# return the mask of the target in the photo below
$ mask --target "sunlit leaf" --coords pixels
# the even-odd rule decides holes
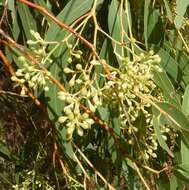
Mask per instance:
[[[168,154],[172,157],[174,157],[173,153],[169,148],[162,136],[160,129],[161,124],[160,119],[157,119],[160,117],[156,116],[153,118],[153,125],[155,132],[156,136],[157,134],[157,139],[160,145],[164,150],[168,152]]]
[[[168,123],[170,126],[176,128],[178,130],[179,130],[189,133],[189,121],[183,113],[174,106],[170,104],[166,103],[156,103],[154,104],[154,108],[156,108],[160,113],[162,115],[171,123]]]
[[[149,10],[149,6],[151,1],[149,0],[145,0],[144,9],[144,35],[146,48],[148,49],[148,22]]]
[[[183,19],[183,17],[189,4],[189,0],[177,0],[176,3],[176,12],[177,14],[175,19],[174,22],[177,29],[180,29],[182,25],[184,17]]]

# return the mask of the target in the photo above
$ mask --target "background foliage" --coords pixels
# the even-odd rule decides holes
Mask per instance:
[[[188,14],[188,0],[64,0],[32,0],[33,4],[26,5],[24,0],[5,0],[0,3],[0,26],[1,42],[0,61],[1,66],[0,85],[0,135],[0,185],[1,189],[130,189],[187,189],[189,185],[189,166],[188,162],[189,152],[189,65],[188,29],[189,25]],[[58,26],[55,18],[67,25]]]

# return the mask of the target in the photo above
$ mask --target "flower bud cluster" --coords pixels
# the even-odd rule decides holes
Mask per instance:
[[[67,61],[69,62],[67,63],[72,63],[74,59],[76,60],[80,60],[82,56],[83,52],[80,50],[74,50],[74,49],[73,45],[67,42],[67,46],[70,52],[70,57],[68,57]]]
[[[69,141],[72,137],[74,131],[77,130],[78,135],[83,136],[85,128],[86,129],[92,128],[91,127],[91,125],[94,124],[94,120],[91,118],[90,118],[88,113],[82,113],[80,109],[80,103],[76,98],[69,94],[62,91],[61,90],[58,94],[58,98],[66,103],[66,105],[64,108],[64,115],[59,117],[58,122],[66,125],[67,129],[67,138]]]
[[[153,70],[157,70],[157,71],[161,72],[161,69],[158,64],[162,61],[158,55],[153,55],[152,50],[147,54],[142,54],[136,58],[132,62],[127,59],[123,59],[119,70],[112,71],[113,78],[105,84],[103,94],[107,101],[117,101],[118,103],[121,121],[121,128],[123,129],[124,133],[128,139],[128,144],[132,144],[137,140],[134,136],[135,133],[138,133],[139,129],[135,127],[135,123],[141,114],[145,117],[146,122],[144,127],[145,127],[148,135],[141,141],[144,142],[144,153],[143,158],[147,159],[150,157],[155,158],[157,157],[156,152],[158,145],[157,138],[153,129],[152,124],[152,119],[151,108],[150,110],[151,105],[145,101],[144,101],[139,97],[143,96],[147,97],[146,96],[150,95],[156,91],[159,93],[158,89],[155,84],[153,80]]]
[[[105,87],[105,94],[109,97],[117,99],[118,98],[121,103],[120,110],[122,119],[122,125],[125,126],[129,123],[128,118],[132,123],[136,120],[139,115],[140,111],[142,111],[146,117],[149,117],[149,114],[147,110],[151,105],[143,101],[138,97],[141,95],[149,95],[156,90],[156,86],[153,81],[153,77],[152,70],[155,69],[161,72],[161,68],[157,65],[160,61],[160,57],[157,55],[147,55],[141,54],[139,58],[133,61],[123,60],[121,67],[119,71],[120,72],[114,71],[113,74],[116,77],[112,81],[108,81]],[[126,111],[130,118],[126,117],[125,111]]]
[[[76,66],[73,68],[68,67],[64,68],[64,71],[65,75],[69,77],[68,84],[68,91],[72,93],[61,92],[58,93],[58,98],[63,101],[66,105],[64,108],[64,115],[57,120],[61,123],[65,123],[67,127],[67,138],[71,140],[74,130],[76,129],[78,134],[83,137],[83,129],[89,129],[94,122],[93,119],[89,118],[89,116],[87,113],[83,113],[80,109],[80,103],[81,103],[87,107],[90,111],[95,112],[98,106],[102,105],[102,93],[95,82],[96,78],[96,76],[91,77],[91,70],[96,63],[98,61],[91,61],[91,64],[87,67],[89,68],[83,68],[82,64],[78,63],[74,65]]]
[[[11,77],[11,80],[15,82],[25,84],[32,89],[35,90],[39,87],[41,87],[44,89],[42,90],[48,91],[49,89],[48,85],[47,84],[47,80],[49,80],[50,73],[47,73],[43,71],[36,67],[36,65],[30,65],[24,57],[19,57],[18,59],[23,65],[23,67],[15,72],[15,75]],[[22,88],[21,93],[21,95],[25,95],[25,91],[23,90],[26,88]]]
[[[41,64],[45,64],[43,63],[47,62],[51,63],[52,61],[48,56],[47,51],[46,53],[46,48],[48,44],[48,42],[47,42],[42,38],[38,32],[31,30],[30,31],[31,35],[33,36],[34,40],[28,40],[27,43],[29,46],[31,50],[35,55],[35,57],[40,59]]]

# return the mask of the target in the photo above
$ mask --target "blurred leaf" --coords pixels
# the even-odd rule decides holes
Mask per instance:
[[[189,149],[182,140],[181,142],[181,152],[180,150],[181,154],[182,164],[188,164],[189,153]],[[189,173],[189,170],[188,171]]]
[[[183,113],[187,116],[189,116],[189,85],[187,85],[187,86],[184,93],[182,105],[182,109]]]
[[[7,5],[9,10],[11,10],[12,22],[13,22],[12,33],[15,39],[16,40],[17,40],[20,32],[20,30],[17,17],[15,6],[15,1],[13,0],[9,0],[8,2],[7,0]]]
[[[170,190],[177,190],[178,186],[177,177],[174,175],[172,175],[169,180],[170,184]]]
[[[32,35],[30,34],[30,30],[32,30],[37,31],[37,27],[36,22],[28,7],[29,6],[27,6],[22,3],[17,2],[18,7],[18,11],[23,27],[24,32],[27,39],[27,40],[32,39],[33,39]]]
[[[181,28],[183,21],[183,17],[189,4],[189,0],[176,0],[176,12],[177,14],[174,21],[176,28],[179,29]]]
[[[163,0],[164,2],[167,15],[168,18],[171,23],[173,22],[173,17],[170,7],[169,6],[169,2],[168,4],[167,0]]]
[[[161,58],[161,67],[165,69],[168,74],[176,81],[178,76],[178,65],[174,58],[168,53],[169,52],[161,48],[160,48],[158,52],[157,52]]]
[[[93,1],[89,0],[71,0],[64,8],[58,15],[56,18],[60,20],[66,24],[70,25],[70,24],[81,16],[88,12],[91,8],[93,4]],[[62,29],[54,23],[51,23],[51,24],[46,35],[46,39],[47,41],[51,41],[60,39],[64,39],[61,37],[65,35],[61,34],[64,32],[65,33],[64,29]],[[103,1],[101,0],[99,1],[98,1],[97,5]]]
[[[161,147],[166,151],[167,151],[168,154],[172,157],[174,157],[173,153],[169,148],[166,143],[163,137],[162,136],[160,129],[161,124],[160,119],[157,118],[159,118],[157,115],[153,117],[153,125],[155,132],[156,136],[157,134],[157,139]]]
[[[111,4],[109,8],[108,23],[109,31],[111,36],[116,40],[122,43],[125,42],[126,39],[123,39],[123,31],[127,33],[128,31],[128,27],[132,27],[131,26],[132,23],[130,23],[130,26],[128,26],[128,18],[130,21],[130,16],[127,17],[127,16],[123,10],[121,10],[121,8],[120,4],[118,0],[112,0]],[[119,56],[121,56],[124,57],[124,50],[122,46],[118,45],[116,45],[112,44],[115,52],[119,55],[118,57],[117,55],[117,61],[120,62],[120,61]],[[129,7],[129,2],[128,5],[128,10],[130,10]],[[130,15],[130,13],[127,14]]]
[[[102,120],[107,122],[109,119],[109,114],[110,116],[109,110],[107,106],[105,107],[101,106],[97,108],[97,109]]]
[[[160,115],[162,115],[171,123],[168,123],[170,126],[176,128],[177,130],[181,130],[181,131],[189,133],[189,121],[183,113],[174,106],[170,104],[166,103],[162,102],[164,103],[156,103],[154,104],[154,108],[158,110],[160,113]]]
[[[11,153],[9,149],[1,142],[0,143],[0,157],[3,157],[5,159],[9,159],[11,157]]]
[[[181,164],[177,165],[177,166],[175,170],[177,170],[175,172],[177,173],[175,174],[182,177],[180,178],[186,181],[189,182],[189,164],[188,163],[186,164]]]
[[[178,96],[173,85],[172,84],[170,80],[165,72],[160,72],[154,71],[154,80],[157,85],[162,89],[163,93],[163,94],[166,99],[170,104],[174,104],[176,106],[180,109],[181,107],[180,101]]]
[[[149,11],[149,7],[151,0],[145,0],[144,9],[144,36],[146,48],[148,49],[148,21]]]
[[[161,18],[161,14],[159,9],[152,9],[152,10],[149,15],[148,24],[148,43],[155,44],[156,44],[156,45],[161,43],[162,39],[162,37],[163,39],[165,34],[164,31],[164,25]]]

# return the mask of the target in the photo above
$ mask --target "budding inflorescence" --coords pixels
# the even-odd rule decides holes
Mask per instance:
[[[19,57],[18,59],[23,65],[23,67],[15,72],[15,75],[11,77],[11,80],[15,82],[25,84],[32,89],[35,90],[42,87],[46,92],[47,90],[48,92],[49,88],[46,81],[50,80],[49,79],[50,74],[49,72],[45,72],[37,67],[36,65],[30,65],[25,58],[26,57]],[[22,88],[21,93],[21,95],[25,95],[25,88]]]
[[[69,94],[62,91],[61,90],[58,94],[58,98],[66,103],[66,105],[64,108],[64,116],[60,116],[58,120],[59,123],[63,123],[66,125],[67,129],[67,138],[69,141],[72,137],[74,130],[76,129],[78,134],[81,136],[83,136],[84,132],[85,129],[89,129],[94,122],[95,121],[91,118],[90,118],[88,113],[85,113],[81,112],[80,107],[80,103],[77,98],[74,97]]]

